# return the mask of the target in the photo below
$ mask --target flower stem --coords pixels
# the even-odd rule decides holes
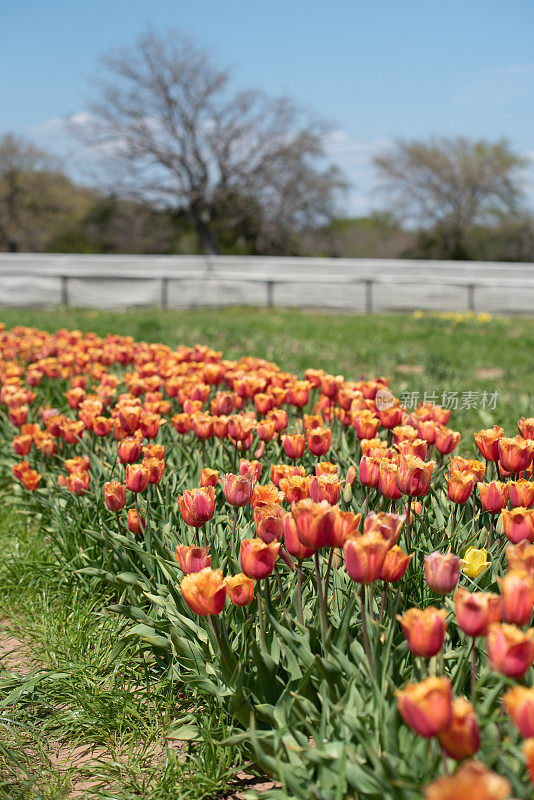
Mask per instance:
[[[364,648],[373,680],[375,680],[375,674],[373,661],[369,642],[367,626],[366,601],[367,599],[366,584],[362,584],[360,597],[361,601],[361,608],[362,630]]]
[[[239,508],[236,508],[234,518],[231,536],[231,550],[233,554],[234,548],[234,543],[235,533],[237,521],[239,510]]]
[[[298,620],[301,625],[304,625],[303,616],[302,591],[302,564],[301,560],[297,560],[297,610]]]
[[[477,671],[477,655],[476,651],[475,638],[473,638],[471,648],[471,698],[473,705],[476,697]]]
[[[260,639],[262,644],[265,649],[267,649],[267,646],[265,632],[265,628],[263,610],[263,600],[261,590],[261,581],[258,579],[256,583],[257,591],[258,613],[259,617]]]
[[[328,626],[325,602],[322,588],[322,584],[320,571],[319,556],[317,549],[314,554],[317,589],[317,597],[320,610],[322,628],[323,644],[326,638]]]

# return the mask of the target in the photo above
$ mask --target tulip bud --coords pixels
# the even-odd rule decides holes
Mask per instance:
[[[126,469],[125,480],[127,488],[134,493],[138,493],[145,490],[149,481],[149,471],[146,467],[139,465],[127,464]]]

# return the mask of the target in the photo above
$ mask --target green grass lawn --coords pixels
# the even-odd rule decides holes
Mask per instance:
[[[350,378],[386,375],[391,378],[391,388],[398,395],[404,392],[435,395],[440,403],[444,392],[457,393],[458,409],[453,411],[451,425],[464,432],[464,442],[459,449],[465,453],[467,435],[494,422],[503,424],[508,433],[515,433],[514,422],[519,416],[534,414],[534,318],[489,318],[464,315],[364,315],[358,316],[290,310],[268,310],[252,308],[228,308],[219,310],[168,311],[134,309],[123,312],[65,309],[49,311],[23,310],[2,310],[0,318],[9,327],[19,324],[50,330],[63,327],[92,330],[101,335],[111,332],[130,335],[142,341],[160,341],[170,345],[202,343],[221,350],[228,359],[250,354],[276,361],[283,369],[301,373],[310,365]],[[483,392],[498,393],[495,409],[481,407]],[[471,408],[461,408],[468,392],[479,393],[470,397]]]

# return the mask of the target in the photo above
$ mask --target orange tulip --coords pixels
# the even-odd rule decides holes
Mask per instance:
[[[522,540],[519,544],[513,546],[511,545],[507,546],[505,550],[508,561],[509,570],[525,570],[534,580],[534,544],[529,544],[526,540]]]
[[[406,456],[400,455],[397,476],[397,483],[398,487],[402,493],[412,497],[418,497],[428,493],[430,486],[430,482],[435,463],[434,461],[427,462],[423,461],[415,456]]]
[[[254,589],[253,580],[242,573],[237,575],[226,577],[223,582],[228,597],[235,605],[243,607],[249,604],[252,600],[254,596]]]
[[[463,632],[472,637],[486,636],[490,625],[500,620],[500,599],[498,595],[485,592],[470,593],[463,588],[458,588],[455,594],[455,609],[457,624]]]
[[[487,647],[489,663],[491,668],[511,678],[521,678],[531,666],[534,660],[534,629],[530,629],[525,633],[514,625],[494,623],[489,628],[487,636]]]
[[[466,503],[472,493],[475,483],[475,479],[471,473],[465,472],[453,472],[448,479],[448,496],[451,501],[457,505]]]
[[[380,461],[378,458],[368,455],[363,455],[360,461],[359,468],[359,478],[362,485],[371,488],[375,488],[379,486],[379,481]]]
[[[328,451],[330,447],[332,432],[330,428],[313,428],[308,430],[306,435],[308,447],[312,454],[318,457],[325,455]]]
[[[136,535],[140,535],[144,531],[146,527],[146,522],[144,517],[140,511],[139,513],[134,509],[129,509],[127,513],[127,527],[130,532]]]
[[[534,739],[532,738],[525,741],[522,748],[526,759],[531,783],[534,784]]]
[[[501,519],[505,535],[511,543],[516,544],[525,539],[530,543],[534,542],[534,510],[520,507],[516,507],[511,510],[503,509],[501,515]]]
[[[443,426],[436,427],[435,442],[435,447],[442,455],[448,455],[454,451],[457,447],[461,438],[461,434]]]
[[[437,654],[442,648],[447,627],[446,622],[446,612],[443,608],[439,610],[433,607],[428,607],[424,609],[412,608],[408,609],[403,616],[397,615],[396,619],[400,622],[410,650],[413,654],[427,659]]]
[[[306,443],[305,436],[302,434],[296,434],[292,435],[286,435],[282,437],[282,446],[286,455],[291,459],[295,460],[301,458],[304,452]]]
[[[104,484],[104,496],[105,504],[110,511],[117,513],[124,508],[126,501],[126,486],[116,481],[111,481]]]
[[[308,476],[304,477],[300,475],[290,475],[290,476],[282,478],[279,483],[280,488],[283,492],[286,500],[289,503],[294,503],[304,499],[308,498],[309,492],[310,477]]]
[[[530,481],[525,479],[521,479],[509,483],[509,498],[510,502],[513,507],[521,507],[530,509],[534,503],[534,481]]]
[[[504,436],[504,429],[496,425],[490,429],[485,429],[480,431],[474,435],[475,442],[480,453],[486,460],[495,462],[499,460],[499,448],[498,444],[500,439]]]
[[[134,493],[138,493],[145,490],[149,481],[149,471],[145,466],[141,465],[128,464],[126,467],[125,480],[127,488]]]
[[[517,423],[518,428],[519,432],[523,438],[530,440],[534,440],[534,418],[521,418]]]
[[[13,438],[13,448],[16,454],[20,456],[24,456],[28,455],[31,449],[33,443],[33,439],[31,435],[20,435]]]
[[[280,547],[280,543],[275,541],[268,544],[257,538],[242,540],[240,548],[240,557],[243,573],[248,577],[255,580],[263,579],[269,576],[273,571]]]
[[[78,496],[82,496],[87,491],[89,483],[89,474],[86,472],[72,472],[66,477],[65,484],[69,491]]]
[[[514,437],[501,437],[498,444],[499,450],[499,459],[500,463],[505,470],[511,473],[518,473],[528,469],[531,464],[534,457],[534,441],[518,436]]]
[[[296,523],[294,518],[291,512],[287,512],[284,517],[283,521],[284,539],[285,548],[290,555],[300,561],[310,557],[315,553],[314,548],[304,546],[298,537]]]
[[[510,782],[488,769],[478,761],[468,761],[463,765],[451,776],[445,776],[434,781],[424,789],[424,800],[505,800],[509,797],[511,790]]]
[[[213,487],[217,486],[218,481],[219,477],[219,471],[214,469],[208,468],[202,468],[200,475],[200,487],[206,487],[210,486]]]
[[[133,464],[138,460],[142,452],[142,444],[138,438],[130,437],[121,441],[118,447],[118,454],[120,461],[124,464]]]
[[[238,475],[227,473],[222,477],[222,485],[226,500],[233,506],[237,508],[246,506],[251,500],[255,481],[248,475]]]
[[[141,410],[138,406],[122,406],[119,410],[119,415],[118,413],[119,420],[122,430],[129,434],[131,434],[135,432],[139,426]]]
[[[209,553],[209,547],[203,548],[193,545],[178,545],[175,550],[175,556],[181,569],[184,574],[196,573],[203,569],[212,565],[212,559]]]
[[[183,494],[178,496],[178,503],[181,515],[187,525],[195,527],[201,527],[213,517],[215,501],[215,489],[211,486],[188,490],[184,490]]]
[[[406,724],[419,735],[425,738],[431,738],[441,733],[451,726],[452,718],[452,692],[450,679],[433,677],[417,683],[408,684],[405,689],[396,691],[397,703],[398,710]]]
[[[391,546],[397,543],[401,529],[407,516],[393,513],[383,512],[375,512],[371,511],[365,518],[363,526],[363,533],[378,532],[387,543]]]
[[[276,541],[280,541],[283,535],[283,520],[285,512],[279,504],[278,503],[257,505],[254,509],[254,519],[257,537],[266,543]]]
[[[514,686],[503,696],[503,701],[507,712],[518,729],[522,738],[530,738],[534,737],[534,687]]]
[[[318,478],[325,474],[336,476],[338,475],[339,468],[338,464],[333,463],[325,461],[320,461],[315,464],[315,474]]]
[[[297,534],[300,541],[306,548],[320,549],[326,546],[336,546],[337,536],[338,515],[328,502],[315,503],[308,498],[292,504],[291,511],[295,521]]]
[[[379,574],[379,579],[386,582],[396,583],[401,580],[405,573],[414,554],[408,555],[397,545],[393,545],[387,552]]]
[[[190,573],[183,578],[180,584],[180,589],[187,604],[192,611],[200,616],[217,615],[221,613],[226,599],[226,591],[223,581],[221,570],[214,570],[210,567],[206,567],[198,572]]]
[[[400,498],[402,494],[397,485],[397,476],[398,468],[396,463],[382,458],[379,463],[379,488],[382,495],[388,499],[392,500],[396,500]]]
[[[34,469],[26,469],[20,476],[20,481],[26,489],[30,491],[34,491],[37,489],[42,476]]]
[[[276,435],[276,429],[274,420],[263,419],[257,422],[256,431],[257,434],[260,439],[265,442],[271,441]]]
[[[457,761],[472,757],[480,748],[481,739],[480,732],[472,705],[465,698],[456,698],[452,704],[452,718],[450,726],[444,731],[438,734],[439,741],[446,754]]]
[[[378,579],[387,553],[391,545],[385,541],[381,534],[376,531],[372,531],[361,536],[347,539],[343,548],[346,570],[353,581],[363,584],[372,583]]]
[[[508,500],[508,486],[498,481],[487,483],[477,482],[477,488],[479,492],[482,508],[492,514],[499,514],[506,505]]]
[[[327,473],[319,476],[312,476],[309,483],[309,496],[315,502],[320,502],[324,499],[333,506],[339,501],[341,493],[341,483],[338,476]]]

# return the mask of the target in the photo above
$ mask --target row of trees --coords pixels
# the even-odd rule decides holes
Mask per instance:
[[[206,52],[178,33],[161,36],[149,32],[132,47],[104,57],[86,123],[71,128],[87,150],[95,172],[89,188],[73,184],[57,162],[31,144],[9,134],[0,139],[0,249],[93,252],[172,252],[305,254],[345,256],[395,256],[534,260],[534,221],[522,205],[520,170],[526,163],[506,143],[441,138],[425,142],[400,141],[374,158],[386,211],[357,221],[343,218],[342,209],[348,183],[338,168],[328,163],[324,146],[328,125],[287,98],[272,98],[256,90],[234,90],[228,71],[220,69]]]

